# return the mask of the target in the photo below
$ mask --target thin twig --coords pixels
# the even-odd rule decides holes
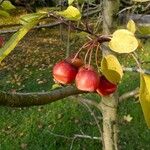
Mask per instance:
[[[133,8],[133,6],[128,6],[130,7],[126,7],[119,11],[117,14],[118,15],[127,10],[129,10]]]
[[[103,137],[103,133],[99,124],[99,120],[98,122],[97,118],[95,114],[91,109],[88,104],[84,102],[81,100],[80,102],[84,105],[93,117],[98,128],[99,132],[101,136],[102,137]],[[103,143],[103,138],[102,141]]]
[[[101,140],[101,137],[94,137],[87,135],[83,135],[75,134],[74,137],[79,138],[84,138],[97,140]]]
[[[101,140],[101,137],[93,137],[88,135],[82,134],[84,135],[75,134],[73,139],[71,143],[70,150],[74,149],[73,148],[73,145],[76,138],[83,138],[95,140]]]
[[[87,14],[88,13],[85,13],[81,16],[86,17],[87,15],[90,16],[94,14],[98,13],[102,10],[101,7],[96,8],[98,9],[92,11]]]
[[[70,149],[68,150],[72,150],[74,142],[76,138],[77,137],[74,137],[71,143]]]
[[[139,69],[139,71],[140,69],[142,73],[142,69],[141,64],[137,56],[136,57],[136,53],[131,53],[131,55],[135,61]]]
[[[99,140],[102,138],[100,137],[93,137],[88,135],[82,134],[83,135],[79,134],[74,134],[74,136],[73,137],[69,137],[64,135],[54,133],[52,132],[48,132],[52,135],[54,135],[54,136],[63,138],[68,139],[80,138],[84,138],[91,139]]]
[[[82,96],[77,96],[77,101],[78,99],[81,103],[81,101],[87,104],[95,107],[99,109],[100,110],[102,109],[99,107],[99,103],[98,103],[95,101],[85,98],[81,97]],[[72,96],[73,99],[75,96]],[[70,97],[69,96],[69,98],[70,98]]]
[[[96,24],[95,24],[93,33],[95,33],[95,35],[98,31],[100,27],[100,25],[102,22],[102,12],[99,12],[99,14]],[[101,6],[99,6],[101,9],[102,11],[102,4],[101,2]]]
[[[76,138],[81,138],[88,139],[97,140],[101,140],[101,137],[97,137],[93,136],[95,137],[89,135],[81,134],[83,135],[79,134],[74,134],[74,136],[73,137],[69,137],[64,135],[58,134],[51,132],[49,132],[50,134],[56,137],[64,138],[65,139],[72,140],[70,148],[70,150],[72,150],[73,146],[73,144]]]

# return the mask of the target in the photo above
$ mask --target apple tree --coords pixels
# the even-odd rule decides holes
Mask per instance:
[[[53,18],[73,30],[87,33],[87,39],[76,52],[74,55],[70,55],[54,65],[53,70],[53,76],[54,80],[59,87],[48,92],[28,93],[11,93],[0,91],[0,106],[19,107],[27,107],[37,105],[42,105],[51,103],[69,96],[85,93],[94,93],[100,96],[99,104],[93,100],[84,100],[85,102],[93,105],[101,111],[103,118],[103,129],[101,134],[103,147],[104,150],[118,150],[118,127],[117,112],[119,104],[123,99],[132,95],[127,95],[118,96],[117,88],[121,81],[125,71],[134,71],[140,74],[140,89],[135,92],[139,92],[139,98],[145,119],[146,122],[149,128],[150,126],[150,71],[144,69],[136,52],[137,49],[140,49],[139,39],[135,36],[136,26],[133,20],[129,20],[127,27],[111,32],[113,17],[117,10],[116,3],[112,0],[107,0],[103,1],[103,31],[101,34],[93,31],[95,30],[86,22],[82,23],[82,18],[88,15],[89,11],[86,14],[82,13],[82,9],[79,8],[79,5],[74,4],[78,1],[73,0],[69,0],[69,6],[65,10],[61,11],[43,12],[28,14],[21,17],[20,22],[22,25],[18,31],[4,44],[2,39],[0,39],[0,61],[2,61],[16,46],[21,39],[36,25],[44,18]],[[118,54],[122,56],[126,54],[130,55],[137,64],[137,68],[125,68],[117,58]]]

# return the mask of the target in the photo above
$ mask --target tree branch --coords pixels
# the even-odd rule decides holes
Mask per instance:
[[[103,136],[103,133],[99,124],[99,122],[95,114],[89,106],[85,101],[84,102],[82,98],[80,101],[85,107],[86,107],[89,112],[90,112],[91,116],[93,116],[93,118],[98,128],[100,135]],[[102,140],[104,139],[99,140],[101,141]],[[102,141],[102,142],[103,142],[104,141]]]
[[[69,96],[79,94],[84,93],[83,91],[79,91],[78,89],[73,86],[69,86],[65,87],[53,90],[49,92],[30,93],[12,93],[0,92],[0,106],[20,107],[26,107],[39,105],[43,105],[54,102],[58,100],[62,99]]]
[[[63,23],[62,21],[56,21],[56,22],[45,24],[39,25],[32,28],[32,30],[36,29],[45,28],[49,28],[54,27]],[[1,34],[14,33],[18,31],[19,30],[21,26],[17,26],[19,27],[15,27],[17,28],[15,29],[4,30],[0,31],[0,35]],[[14,26],[14,25],[13,24],[13,26]]]
[[[149,74],[150,76],[150,70],[141,69],[143,70],[141,71],[142,70],[138,68],[134,68],[130,67],[132,68],[128,67],[123,67],[123,70],[126,72],[135,72]]]
[[[0,34],[14,33],[17,32],[20,28],[21,24],[11,24],[13,25],[9,24],[11,25],[7,24],[9,25],[0,25],[0,28],[5,27],[10,27],[17,26],[16,29],[11,30],[13,29],[5,30],[0,31]],[[36,27],[32,28],[32,30],[36,29],[45,28],[49,28],[57,26],[61,24],[65,24],[64,23],[63,21],[57,21],[53,23],[50,23],[42,25],[34,26]],[[97,5],[97,9],[90,12],[89,14],[85,13],[81,16],[83,17],[86,17],[88,15],[92,15],[97,13],[101,10]]]
[[[119,98],[119,102],[122,102],[124,100],[134,96],[138,94],[139,92],[139,87],[135,89],[135,90],[127,92],[127,93],[122,94]]]

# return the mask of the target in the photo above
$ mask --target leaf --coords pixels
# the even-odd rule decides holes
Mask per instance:
[[[11,16],[9,14],[9,13],[3,10],[0,10],[0,16],[7,17]]]
[[[108,80],[112,83],[115,84],[119,83],[122,78],[123,74],[123,71],[121,66],[117,58],[113,55],[109,55],[111,54],[104,56],[101,62],[101,71],[102,73],[107,79]]]
[[[150,1],[150,0],[132,0],[135,2],[146,2]]]
[[[21,28],[14,34],[12,36],[6,44],[1,48],[0,49],[0,62],[15,48],[18,43],[26,34],[26,32],[27,34],[29,30],[38,23],[41,18],[45,16],[46,15],[41,15],[43,16],[38,16],[40,17],[35,20],[30,19],[32,20],[30,21]]]
[[[13,5],[12,4],[9,0],[4,0],[1,5],[1,7],[5,10],[11,10],[17,8]]]
[[[113,34],[113,36],[110,42],[109,41],[109,46],[112,51],[119,53],[128,53],[132,52],[136,50],[138,46],[138,41],[132,32],[129,31],[125,29],[118,29],[120,30],[116,30]]]
[[[141,105],[143,112],[148,128],[150,128],[150,75],[142,74],[140,76],[140,93],[139,97]]]
[[[127,24],[127,29],[133,33],[135,33],[136,29],[136,27],[135,23],[131,18]]]
[[[126,122],[131,122],[133,118],[133,116],[132,118],[130,114],[126,115],[124,115],[123,118]]]
[[[75,0],[68,0],[68,4],[71,5],[74,1]]]
[[[56,84],[53,84],[51,89],[53,90],[58,88],[63,87],[59,84],[55,83]]]
[[[81,15],[80,11],[76,8],[72,6],[69,6],[66,10],[58,12],[56,13],[59,15],[69,20],[73,21],[77,21],[81,19]]]
[[[48,13],[41,12],[43,13],[34,13],[28,14],[21,16],[20,21],[21,24],[24,25],[28,23],[28,22],[35,21],[38,19],[39,19],[46,15]]]

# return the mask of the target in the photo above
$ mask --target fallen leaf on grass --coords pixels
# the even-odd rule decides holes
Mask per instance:
[[[128,115],[124,115],[123,118],[126,122],[131,122],[133,118],[129,113]]]

